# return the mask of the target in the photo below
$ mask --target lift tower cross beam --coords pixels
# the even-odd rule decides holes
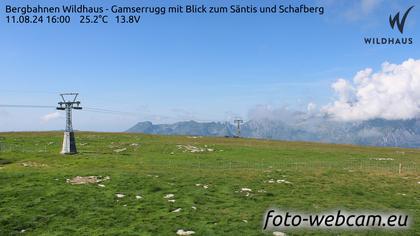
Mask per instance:
[[[64,132],[64,136],[61,154],[76,154],[77,152],[75,137],[72,125],[72,109],[82,110],[82,107],[80,107],[80,101],[76,101],[77,97],[78,97],[78,93],[64,93],[59,95],[62,97],[62,102],[58,102],[57,110],[65,110],[66,114],[66,128]]]
[[[243,120],[241,119],[235,119],[234,122],[235,123],[237,124],[237,137],[239,138],[241,133],[240,130],[240,126],[242,122],[243,124]]]

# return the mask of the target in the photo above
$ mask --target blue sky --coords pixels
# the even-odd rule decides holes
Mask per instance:
[[[388,21],[389,14],[404,11],[418,1],[361,0],[347,1],[231,1],[202,1],[208,5],[219,5],[228,6],[235,3],[271,6],[276,3],[299,5],[304,2],[308,5],[325,6],[325,15],[283,14],[166,15],[162,16],[144,15],[139,25],[81,25],[77,23],[66,25],[18,25],[5,23],[4,7],[8,4],[19,6],[30,4],[55,5],[76,3],[109,7],[114,4],[123,6],[140,5],[139,1],[112,0],[108,1],[1,1],[0,39],[0,104],[56,105],[59,92],[79,92],[82,106],[134,112],[130,115],[115,115],[76,111],[74,127],[81,130],[122,131],[140,121],[149,120],[159,123],[193,119],[203,121],[215,120],[226,121],[237,115],[247,119],[249,110],[258,105],[283,106],[299,110],[306,109],[308,103],[314,103],[321,107],[335,100],[331,85],[339,78],[351,79],[358,71],[371,66],[375,71],[386,61],[398,64],[410,58],[418,59],[420,38],[419,33],[420,5],[415,7],[408,17],[404,35],[415,38],[414,44],[407,46],[371,46],[363,44],[363,37],[402,37],[399,32],[390,28]],[[46,115],[56,111],[45,109],[30,109],[0,108],[0,131],[13,130],[47,130],[64,128],[64,117],[51,116],[58,119],[41,119]],[[168,5],[171,1],[140,1],[148,5]]]

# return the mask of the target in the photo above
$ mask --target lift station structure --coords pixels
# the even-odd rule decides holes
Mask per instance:
[[[64,132],[64,136],[61,154],[75,154],[77,153],[76,142],[74,133],[72,125],[72,109],[79,110],[83,109],[80,106],[80,101],[76,101],[77,98],[79,94],[77,93],[64,93],[60,95],[62,99],[62,102],[58,102],[57,110],[64,110],[66,113],[66,127]]]
[[[240,126],[243,122],[243,120],[238,118],[234,120],[234,124],[235,123],[237,124],[237,128],[236,126],[237,130],[236,129],[237,133],[235,137],[239,138],[241,134]]]

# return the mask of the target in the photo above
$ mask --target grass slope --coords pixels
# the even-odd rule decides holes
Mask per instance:
[[[289,231],[289,235],[420,235],[420,177],[417,167],[420,163],[420,149],[376,148],[308,143],[268,141],[264,140],[166,136],[118,133],[97,133],[79,132],[76,136],[80,154],[72,156],[63,156],[59,153],[63,133],[53,132],[35,133],[0,133],[0,235],[15,235],[23,233],[27,235],[174,235],[178,229],[193,230],[198,235],[271,235],[261,231],[263,215],[269,207],[311,213],[335,210],[386,212],[402,211],[415,218],[410,229],[402,231],[327,231],[323,230]],[[110,180],[103,182],[106,187],[100,187],[96,184],[72,185],[65,181],[76,176],[100,176],[110,176]],[[203,152],[192,152],[176,145],[190,145],[206,150]],[[163,198],[167,194],[174,194],[176,202],[172,203]],[[283,179],[292,183],[268,183],[270,179],[276,180]],[[249,196],[242,192],[241,188],[253,189]],[[123,193],[125,197],[117,198],[116,193]],[[171,212],[179,208],[183,209],[177,213]],[[400,162],[403,168],[398,174]],[[136,199],[137,194],[144,198]]]

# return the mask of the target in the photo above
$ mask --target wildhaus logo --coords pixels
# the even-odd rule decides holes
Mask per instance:
[[[400,12],[398,12],[393,18],[390,14],[389,18],[389,22],[392,29],[394,29],[395,24],[397,24],[398,29],[402,35],[403,32],[406,19],[409,13],[414,6],[411,6],[404,14],[401,20],[400,19]]]
[[[364,40],[365,44],[376,45],[409,45],[413,44],[413,38],[411,37],[365,37]],[[412,6],[406,10],[403,15],[401,19],[400,16],[400,12],[397,12],[394,16],[390,15],[389,18],[389,22],[391,29],[395,29],[396,25],[398,30],[401,34],[403,34],[406,21],[408,16],[410,12],[414,7],[415,6]]]

